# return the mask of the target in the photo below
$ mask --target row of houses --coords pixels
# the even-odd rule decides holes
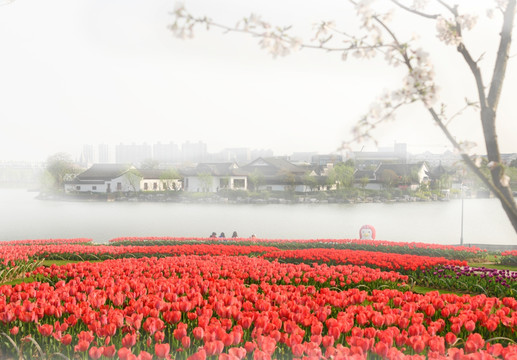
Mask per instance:
[[[108,193],[121,192],[181,190],[191,192],[216,192],[223,189],[238,190],[255,190],[308,192],[312,191],[334,189],[338,186],[337,182],[330,183],[329,177],[333,164],[322,165],[301,165],[295,164],[283,158],[259,158],[242,167],[235,163],[199,163],[196,167],[181,169],[175,171],[156,169],[138,169],[128,164],[95,164],[85,171],[65,181],[65,191],[69,193],[74,192]],[[394,183],[403,184],[413,188],[428,180],[431,173],[426,163],[422,162],[417,164],[380,164],[376,169],[368,170],[355,170],[354,177],[354,185],[369,189],[380,189],[388,184],[386,174],[390,176]]]

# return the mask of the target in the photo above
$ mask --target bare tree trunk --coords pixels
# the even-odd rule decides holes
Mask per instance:
[[[500,200],[505,211],[516,232],[517,232],[517,207],[509,184],[502,184],[501,179],[504,174],[504,170],[501,164],[501,160],[496,130],[496,113],[506,71],[512,37],[512,32],[516,7],[516,0],[510,0],[504,13],[504,19],[501,34],[501,39],[498,51],[491,84],[486,102],[481,105],[481,119],[488,159],[489,163],[496,164],[491,169],[492,182],[499,191],[495,194]]]

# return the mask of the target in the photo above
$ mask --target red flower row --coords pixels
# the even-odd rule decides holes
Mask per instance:
[[[262,256],[267,259],[296,260],[307,262],[314,261],[335,264],[350,264],[372,266],[387,270],[402,271],[412,271],[428,269],[438,265],[443,265],[447,264],[452,265],[463,266],[467,265],[467,261],[451,260],[440,257],[432,257],[413,255],[407,255],[355,250],[344,250],[334,249],[330,251],[327,249],[301,249],[297,250],[286,250],[270,251]]]
[[[451,250],[456,251],[461,251],[475,254],[487,251],[476,247],[471,247],[435,244],[416,242],[398,242],[383,240],[340,239],[284,239],[244,238],[226,238],[222,239],[218,238],[216,239],[235,242],[247,242],[251,241],[259,243],[287,243],[300,244],[312,243],[335,244],[352,244],[372,246],[377,247],[381,246],[402,247],[413,249],[417,248],[424,249]],[[200,237],[154,237],[122,237],[111,239],[109,243],[126,242],[133,242],[138,243],[142,242],[165,241],[177,241],[181,242],[192,241],[214,241],[214,238]]]
[[[29,333],[38,335],[48,349],[57,349],[69,356],[74,353],[87,353],[93,358],[117,356],[122,359],[149,358],[153,354],[160,358],[189,356],[194,360],[216,355],[223,359],[241,359],[250,354],[256,359],[303,357],[314,359],[326,358],[363,359],[370,353],[392,359],[414,354],[431,358],[458,358],[462,355],[509,359],[517,355],[517,347],[495,340],[487,342],[487,338],[514,338],[517,327],[517,300],[513,298],[491,298],[484,296],[462,296],[433,292],[423,295],[395,290],[375,290],[370,294],[357,288],[344,291],[332,288],[331,280],[338,286],[355,277],[363,279],[374,276],[396,279],[400,275],[359,267],[283,264],[262,259],[242,257],[181,256],[161,259],[152,258],[113,260],[96,263],[79,263],[38,269],[35,273],[53,280],[54,286],[38,282],[0,287],[0,331],[9,331],[16,340]],[[322,286],[306,285],[305,281]]]

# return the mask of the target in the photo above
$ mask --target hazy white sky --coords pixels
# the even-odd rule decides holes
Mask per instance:
[[[397,87],[402,73],[384,64],[382,60],[342,62],[339,54],[305,50],[274,60],[257,45],[258,40],[242,34],[222,34],[221,30],[199,31],[193,40],[176,39],[166,27],[171,24],[174,0],[17,0],[0,8],[0,160],[43,160],[53,153],[64,151],[77,157],[83,144],[108,144],[200,141],[207,142],[210,153],[229,147],[270,148],[278,155],[301,151],[334,152],[350,135],[350,129],[371,103],[383,90]],[[220,22],[231,25],[253,12],[278,25],[294,25],[294,33],[308,35],[313,23],[322,20],[336,20],[338,24],[353,25],[355,14],[345,0],[219,0],[188,0],[184,3],[194,14],[207,15]],[[433,24],[420,19],[414,22],[398,19],[398,30],[410,32],[422,25],[431,50],[439,49],[432,55],[442,90],[442,100],[451,104],[450,113],[461,107],[465,95],[474,100],[473,80],[453,48],[440,45],[436,39]],[[380,145],[392,145],[395,141],[408,143],[411,152],[420,152],[427,149],[437,153],[451,148],[423,109],[415,106],[401,113],[397,122],[384,124],[376,133]],[[512,103],[517,85],[516,57],[512,57],[509,67],[498,119],[499,140],[502,152],[515,152],[516,110]],[[490,78],[492,54],[498,41],[499,23],[498,18],[481,23],[477,30],[467,35],[467,41],[474,44],[474,57],[486,52],[482,65],[487,67],[485,82]],[[467,113],[451,125],[460,140],[481,141],[477,114]],[[461,5],[473,5],[482,16],[490,0],[456,0]]]

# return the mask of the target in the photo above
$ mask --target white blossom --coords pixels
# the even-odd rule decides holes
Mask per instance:
[[[315,35],[312,41],[318,41],[321,43],[325,42],[328,38],[328,34],[329,34],[333,27],[335,27],[335,23],[332,21],[324,21],[320,23],[318,23],[313,26],[316,31]]]
[[[456,17],[456,22],[460,25],[461,29],[468,30],[470,30],[476,25],[477,21],[477,16],[467,14],[463,14]]]
[[[362,26],[367,29],[370,29],[372,25],[372,19],[374,15],[374,12],[370,5],[376,0],[360,0],[356,5],[356,11],[362,22]]]
[[[302,43],[303,43],[301,38],[297,37],[294,37],[290,39],[290,45],[291,49],[296,50],[297,50],[301,49]]]
[[[267,31],[262,34],[262,37],[259,43],[263,49],[267,50],[274,57],[281,56],[285,56],[291,53],[292,50],[296,50],[300,48],[301,44],[300,39],[296,38],[291,38],[283,35],[282,33],[278,33],[273,31]]]
[[[447,45],[451,45],[458,46],[462,40],[457,31],[454,23],[442,17],[438,17],[437,22],[436,20],[437,37]]]

